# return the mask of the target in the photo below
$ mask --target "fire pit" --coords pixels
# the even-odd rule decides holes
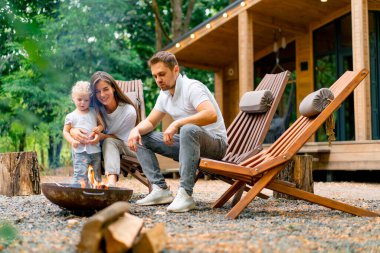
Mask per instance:
[[[71,210],[100,210],[110,205],[115,202],[120,201],[127,201],[132,197],[133,190],[126,188],[122,188],[110,187],[107,189],[102,189],[82,188],[74,187],[70,184],[50,183],[43,183],[41,188],[44,195],[52,202],[63,208]]]

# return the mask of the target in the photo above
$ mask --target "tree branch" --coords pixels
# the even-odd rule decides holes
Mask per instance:
[[[152,4],[150,4],[150,5],[155,16],[155,21],[159,23],[158,24],[162,32],[162,33],[166,39],[170,42],[172,41],[168,34],[165,30],[163,26],[159,11],[159,8],[156,0],[152,0]]]
[[[195,0],[189,0],[189,2],[187,10],[185,19],[184,24],[183,33],[186,33],[189,29],[190,22],[192,13],[194,8],[195,2]]]

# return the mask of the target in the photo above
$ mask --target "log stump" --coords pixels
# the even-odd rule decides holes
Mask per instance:
[[[37,156],[36,152],[12,152],[10,153],[0,153],[0,195],[13,196],[22,196],[36,194],[41,194],[40,183],[40,176],[38,163]]]
[[[296,188],[309,192],[314,193],[313,184],[312,167],[312,163],[313,155],[296,155],[290,160],[285,169],[280,172],[276,179],[285,181],[296,184]],[[293,200],[298,198],[274,191],[273,193],[273,197],[278,198],[292,199]]]

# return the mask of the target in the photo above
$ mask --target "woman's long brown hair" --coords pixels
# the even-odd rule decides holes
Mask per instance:
[[[105,110],[100,110],[100,109],[103,105],[100,103],[96,97],[96,86],[100,81],[104,81],[108,84],[115,90],[114,95],[116,102],[118,105],[123,104],[128,104],[132,105],[135,109],[136,113],[136,124],[140,121],[139,116],[139,114],[135,104],[124,94],[115,80],[111,75],[106,72],[102,71],[96,71],[92,76],[90,82],[90,88],[92,92],[91,101],[91,103],[94,107],[97,113],[99,113],[104,123],[105,124],[106,124],[105,119],[103,114]]]

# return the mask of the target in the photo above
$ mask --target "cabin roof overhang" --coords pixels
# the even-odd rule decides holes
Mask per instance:
[[[254,49],[254,59],[257,60],[267,55],[273,51],[274,33],[280,29],[287,42],[293,41],[299,35],[305,34],[336,18],[350,12],[351,4],[351,0],[330,0],[326,2],[322,2],[318,0],[289,0],[285,1],[271,0],[248,0],[244,1],[236,1],[211,18],[205,21],[168,45],[164,49],[175,54],[181,66],[209,69],[215,69],[227,66],[238,59],[238,18],[239,14],[245,11],[251,12],[253,17]]]

